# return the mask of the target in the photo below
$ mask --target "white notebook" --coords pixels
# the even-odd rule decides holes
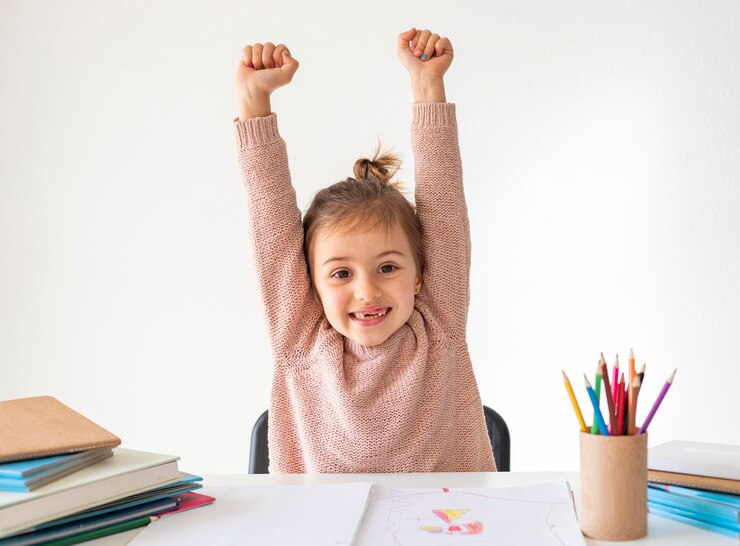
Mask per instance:
[[[372,484],[368,483],[346,483],[313,486],[265,485],[208,488],[208,494],[216,498],[215,503],[171,517],[162,518],[150,524],[130,542],[128,546],[231,546],[241,544],[280,546],[351,546],[365,512]]]
[[[654,447],[648,450],[648,468],[654,470],[736,480],[740,480],[740,445],[721,444],[674,440]]]

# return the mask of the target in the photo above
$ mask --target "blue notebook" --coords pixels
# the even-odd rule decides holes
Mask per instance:
[[[672,493],[651,487],[648,487],[648,501],[662,505],[677,508],[691,515],[697,519],[719,523],[725,522],[729,525],[733,525],[739,529],[740,521],[740,506],[731,503]]]
[[[0,464],[0,490],[5,491],[27,492],[89,466],[112,455],[112,448],[106,447],[104,448],[96,449],[64,455],[24,460]]]
[[[676,521],[735,538],[740,540],[740,528],[724,521],[717,521],[710,518],[706,519],[700,519],[692,512],[680,509],[675,507],[648,501],[648,513]]]

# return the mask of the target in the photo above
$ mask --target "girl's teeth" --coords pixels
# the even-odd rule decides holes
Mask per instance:
[[[374,318],[385,315],[385,311],[382,312],[374,314],[371,314],[355,313],[355,316],[361,320]]]

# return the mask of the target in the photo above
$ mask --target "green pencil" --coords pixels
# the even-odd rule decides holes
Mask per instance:
[[[111,535],[147,525],[158,518],[154,516],[147,516],[107,527],[54,541],[43,543],[47,546],[66,546],[80,543],[86,541],[106,536]]]
[[[600,357],[597,367],[595,378],[595,383],[593,388],[597,403],[600,401],[600,394],[602,378],[602,365],[601,367],[602,361]],[[594,417],[591,432],[593,434],[600,434],[598,423],[595,415]]]

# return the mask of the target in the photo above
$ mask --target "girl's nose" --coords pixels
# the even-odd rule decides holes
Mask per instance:
[[[378,298],[383,294],[380,288],[372,279],[365,278],[358,281],[355,291],[355,298],[359,301],[372,301]]]

